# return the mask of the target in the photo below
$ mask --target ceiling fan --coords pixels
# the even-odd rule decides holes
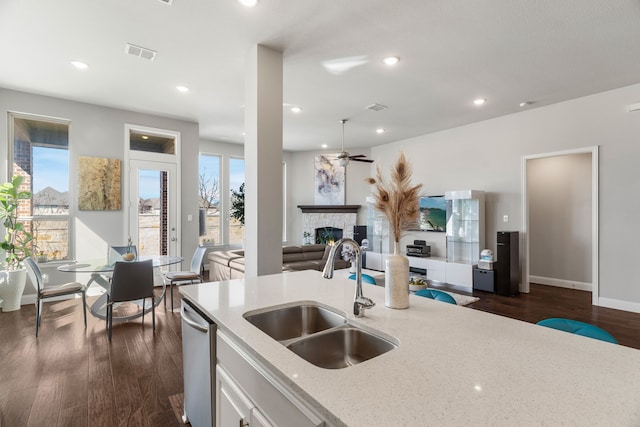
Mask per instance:
[[[344,140],[345,124],[349,120],[345,119],[340,120],[342,127],[342,145],[341,152],[337,154],[336,159],[337,157],[337,162],[339,166],[347,166],[350,160],[364,162],[369,163],[373,163],[373,160],[364,158],[367,156],[361,154],[359,155],[351,155],[345,150],[344,145]]]

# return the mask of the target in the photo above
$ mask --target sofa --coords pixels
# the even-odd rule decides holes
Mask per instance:
[[[323,244],[314,244],[312,245],[290,246],[284,246],[282,249],[282,271],[292,271],[307,270],[311,269],[320,271],[323,269],[329,254],[330,246]],[[245,260],[243,250],[234,250],[230,251],[216,251],[208,253],[209,271],[209,280],[214,281],[233,279],[244,277]],[[335,269],[347,268],[350,264],[337,255],[334,262]]]

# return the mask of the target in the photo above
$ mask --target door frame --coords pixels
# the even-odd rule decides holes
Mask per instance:
[[[598,225],[599,203],[598,197],[599,191],[599,171],[598,146],[589,147],[531,155],[526,155],[522,157],[522,175],[521,179],[522,187],[522,226],[523,234],[522,244],[523,256],[522,260],[524,273],[521,291],[527,293],[530,291],[530,258],[529,217],[528,188],[527,177],[527,165],[529,160],[567,155],[580,154],[591,154],[591,211],[592,217],[591,230],[592,236],[591,251],[592,273],[592,305],[598,305],[599,297],[599,229]]]
[[[124,198],[126,205],[127,212],[125,216],[125,231],[127,234],[125,241],[130,234],[131,226],[131,186],[130,177],[132,160],[156,163],[160,166],[162,164],[170,164],[175,165],[176,173],[175,182],[176,180],[175,209],[175,216],[176,256],[181,256],[182,243],[181,228],[181,189],[180,132],[164,129],[132,124],[125,124],[124,129],[124,162],[125,164],[123,176],[124,188]],[[173,138],[175,142],[174,154],[159,153],[130,150],[130,134],[132,131],[144,133],[157,136]]]

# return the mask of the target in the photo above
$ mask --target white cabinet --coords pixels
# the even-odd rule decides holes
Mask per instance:
[[[254,427],[261,426],[324,426],[325,422],[321,417],[290,389],[286,387],[272,374],[225,333],[219,330],[217,334],[217,364],[216,371],[217,375],[216,412],[217,426],[221,427],[234,426]]]
[[[446,258],[428,257],[424,258],[420,257],[408,257],[410,267],[425,269],[426,271],[427,280],[444,283],[447,283],[446,272]]]
[[[446,265],[446,282],[449,284],[463,287],[468,288],[471,290],[473,286],[473,264],[465,264],[461,263],[447,262]]]
[[[447,220],[446,227],[447,261],[458,263],[473,264],[478,262],[480,252],[484,247],[485,234],[484,229],[484,221],[485,201],[484,192],[472,190],[450,191],[444,194],[447,201]]]
[[[216,370],[217,377],[217,388],[216,392],[217,400],[217,408],[216,413],[217,415],[216,426],[226,426],[267,427],[272,425],[252,402],[243,392],[224,369],[218,366]]]
[[[381,271],[385,271],[385,260],[388,255],[392,253],[394,244],[388,221],[384,215],[373,207],[374,200],[371,196],[366,198],[367,214],[367,233],[368,247],[366,251],[366,257],[365,268]]]

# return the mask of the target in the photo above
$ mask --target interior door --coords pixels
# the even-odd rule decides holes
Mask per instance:
[[[175,256],[179,255],[178,246],[179,233],[177,217],[177,173],[175,164],[152,161],[138,160],[130,160],[129,191],[129,230],[131,238],[136,245],[139,256],[154,255],[168,255]]]

